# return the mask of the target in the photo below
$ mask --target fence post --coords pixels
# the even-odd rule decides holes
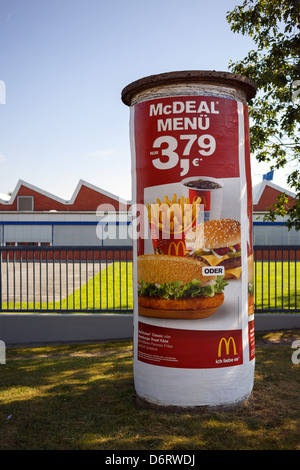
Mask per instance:
[[[2,251],[0,246],[0,311],[2,311]]]

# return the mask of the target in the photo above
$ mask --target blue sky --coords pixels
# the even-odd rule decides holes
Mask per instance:
[[[5,103],[0,104],[0,193],[12,192],[18,180],[22,179],[62,198],[69,200],[80,178],[126,199],[131,199],[131,177],[129,135],[129,109],[121,101],[121,90],[131,82],[145,76],[163,72],[194,69],[228,71],[229,61],[243,58],[254,45],[250,38],[232,33],[226,19],[226,12],[232,10],[236,4],[242,4],[242,0],[189,0],[185,1],[171,0],[134,1],[129,0],[0,0],[0,79],[6,86]],[[253,161],[252,170],[253,185],[260,181],[269,168],[266,164],[258,164]],[[275,173],[274,182],[284,187],[285,170]]]

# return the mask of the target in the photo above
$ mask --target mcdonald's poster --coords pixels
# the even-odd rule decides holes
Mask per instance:
[[[136,285],[135,300],[137,319],[135,326],[135,357],[139,364],[146,364],[164,369],[220,369],[237,368],[254,359],[253,318],[252,219],[252,206],[248,117],[246,105],[237,100],[221,96],[198,96],[165,96],[138,102],[132,110],[134,161],[134,201],[144,209],[144,235],[135,239],[136,261]]]
[[[189,368],[205,368],[228,367],[242,364],[242,337],[241,330],[228,330],[227,332],[221,331],[182,330],[171,328],[166,328],[139,322],[139,345],[138,356],[139,360],[152,364],[166,367]]]

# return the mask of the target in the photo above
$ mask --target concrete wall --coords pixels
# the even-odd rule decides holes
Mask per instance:
[[[49,343],[94,341],[124,339],[132,338],[133,334],[133,314],[15,314],[0,314],[0,340],[4,341],[6,345],[19,344],[38,344]]]
[[[73,343],[89,341],[116,340],[121,339],[131,339],[133,336],[133,314],[19,314],[0,314],[0,340],[4,341],[6,345],[58,343],[64,342]],[[287,329],[300,328],[300,314],[255,314],[255,327],[256,331],[266,331],[280,329]]]
[[[265,331],[285,329],[300,329],[300,314],[255,314],[255,331]]]

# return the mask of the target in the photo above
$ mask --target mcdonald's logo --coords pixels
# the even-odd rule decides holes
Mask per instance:
[[[226,355],[229,355],[230,349],[230,345],[232,342],[234,356],[235,355],[237,355],[237,353],[235,341],[233,338],[234,337],[229,337],[229,338],[227,341],[224,337],[220,340],[218,350],[218,357],[220,357],[222,352],[222,346],[224,341]]]
[[[180,249],[181,247],[182,253],[181,255],[184,256],[186,252],[185,245],[183,241],[180,241],[176,244],[175,242],[171,242],[168,248],[168,255],[170,255],[175,254],[176,256],[180,255]],[[172,253],[173,251],[173,247],[174,249],[174,253]]]
[[[206,207],[207,209],[208,202],[205,197],[205,195],[204,197],[201,193],[201,205],[203,205],[205,209]],[[197,200],[199,196],[197,195],[196,194],[193,198],[193,201],[191,202],[195,203]]]

